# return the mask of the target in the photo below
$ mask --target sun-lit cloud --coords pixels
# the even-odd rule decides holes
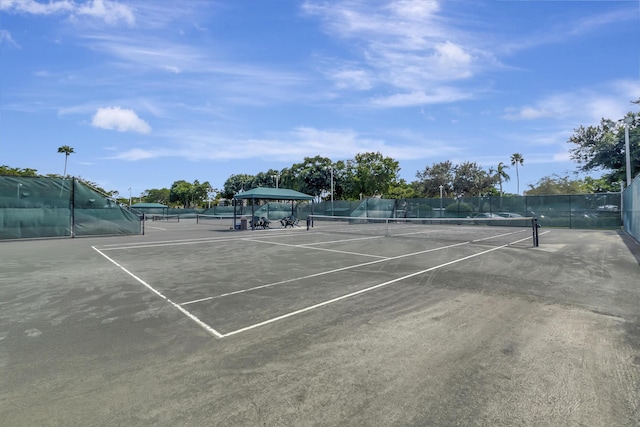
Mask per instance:
[[[12,38],[11,33],[5,30],[0,29],[0,45],[8,46],[16,48],[20,48],[16,41]]]
[[[577,123],[588,124],[597,124],[603,117],[615,120],[624,116],[627,112],[632,110],[630,102],[640,98],[640,82],[627,80],[618,80],[595,87],[581,88],[573,92],[566,92],[545,96],[531,104],[518,107],[506,107],[503,118],[507,120],[535,120],[539,119],[572,120]]]
[[[72,19],[80,19],[83,17],[89,17],[98,19],[110,24],[116,24],[122,21],[129,25],[135,24],[135,17],[132,9],[128,6],[112,0],[92,0],[85,2],[78,2],[70,0],[53,0],[45,2],[40,2],[33,0],[2,0],[0,3],[0,10],[17,13],[40,15],[52,15],[54,14],[65,15]]]
[[[133,110],[125,109],[118,107],[109,107],[105,108],[100,108],[93,117],[92,124],[95,127],[122,132],[128,132],[130,131],[145,134],[151,132],[151,127],[143,120],[139,118]]]
[[[421,105],[448,103],[472,98],[474,95],[468,92],[451,87],[442,86],[429,93],[423,91],[419,91],[408,93],[399,93],[385,97],[378,97],[371,99],[371,104],[375,106],[386,107],[403,107]]]
[[[318,17],[326,28],[327,33],[350,46],[358,46],[349,68],[343,69],[331,67],[332,61],[325,61],[323,65],[329,69],[324,73],[334,81],[337,88],[348,88],[350,83],[361,83],[354,87],[363,90],[382,88],[391,93],[385,97],[386,102],[380,102],[378,97],[372,99],[373,105],[391,107],[414,105],[421,103],[446,103],[460,100],[459,96],[431,96],[426,94],[440,92],[439,85],[466,81],[483,69],[499,66],[499,62],[492,54],[469,42],[474,37],[468,37],[463,30],[447,20],[442,14],[441,1],[404,0],[373,3],[354,1],[346,1],[331,5],[315,1],[306,1],[301,8],[311,16]],[[465,93],[474,92],[473,88],[465,87]],[[469,94],[462,99],[474,96]]]

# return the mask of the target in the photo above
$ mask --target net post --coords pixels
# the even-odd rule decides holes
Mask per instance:
[[[532,218],[532,224],[533,242],[533,246],[538,248],[539,244],[539,235],[538,231],[539,227],[538,220],[537,218]]]

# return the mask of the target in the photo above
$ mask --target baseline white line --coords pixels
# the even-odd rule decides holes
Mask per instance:
[[[114,244],[101,246],[101,250],[106,251],[113,250],[130,249],[147,248],[152,247],[175,246],[206,243],[232,241],[240,241],[238,240],[246,241],[252,239],[246,237],[241,239],[230,237],[213,237],[211,238],[187,239],[151,242],[145,243],[137,242],[121,244]],[[283,234],[284,237],[291,236],[291,234]]]
[[[253,329],[312,310],[346,299],[387,286],[394,283],[419,275],[447,266],[476,257],[508,246],[528,239],[528,237],[523,239],[499,246],[471,255],[423,270],[398,278],[370,287],[326,301],[292,312],[249,326],[223,334],[222,337],[227,337]]]
[[[137,281],[146,287],[155,294],[169,303],[196,323],[210,333],[218,338],[222,338],[223,335],[202,321],[194,315],[155,289],[143,280],[132,273],[114,260],[103,253],[94,246],[91,247],[97,252]]]

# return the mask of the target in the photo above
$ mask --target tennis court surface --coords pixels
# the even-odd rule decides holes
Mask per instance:
[[[0,278],[0,365],[3,379],[0,394],[0,417],[12,425],[554,425],[638,425],[640,421],[640,250],[638,243],[616,231],[539,230],[540,245],[536,248],[531,224],[427,223],[407,221],[313,221],[315,226],[242,231],[231,230],[231,219],[198,220],[148,221],[144,236],[15,241],[0,244],[3,266]]]

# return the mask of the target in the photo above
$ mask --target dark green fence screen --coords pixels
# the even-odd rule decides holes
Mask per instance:
[[[626,232],[635,237],[636,240],[640,241],[640,175],[633,180],[630,186],[625,189],[624,194],[623,206],[624,216],[624,228]]]
[[[47,237],[68,237],[98,235],[113,235],[140,234],[142,229],[140,217],[124,208],[112,200],[74,178],[64,179],[58,178],[0,176],[0,239],[40,238]]]
[[[590,229],[614,229],[622,227],[621,193],[599,193],[597,194],[530,196],[508,196],[414,199],[391,199],[371,198],[356,202],[335,202],[332,210],[330,201],[316,204],[314,213],[324,215],[382,218],[404,217],[409,218],[452,218],[501,216],[506,217],[537,217],[541,226]]]

